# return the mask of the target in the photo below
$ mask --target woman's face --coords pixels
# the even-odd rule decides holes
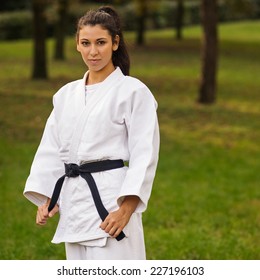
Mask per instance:
[[[108,31],[108,30],[102,28],[101,25],[89,26],[91,25],[85,25],[79,32],[78,40],[77,45],[77,50],[81,53],[83,60],[88,67],[90,72],[100,72],[105,73],[106,71],[110,72],[114,70],[114,66],[112,60],[112,55],[113,51],[117,50],[119,41],[119,37],[117,35],[115,42],[112,42],[112,38]]]

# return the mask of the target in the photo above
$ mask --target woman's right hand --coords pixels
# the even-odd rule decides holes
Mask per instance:
[[[36,224],[39,225],[45,225],[47,222],[48,218],[52,217],[59,211],[59,207],[57,203],[52,210],[53,211],[48,212],[48,207],[50,203],[50,198],[48,198],[46,203],[41,206],[39,206],[37,211],[36,218]]]

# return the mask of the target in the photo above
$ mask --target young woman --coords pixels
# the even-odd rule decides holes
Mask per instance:
[[[38,206],[36,224],[45,225],[47,220],[58,212],[60,217],[56,232],[53,238],[52,243],[65,242],[67,259],[145,259],[145,248],[142,221],[142,213],[146,210],[156,170],[159,150],[159,131],[156,111],[157,103],[148,88],[138,79],[128,76],[130,64],[117,12],[110,7],[102,7],[95,11],[90,11],[79,20],[76,37],[77,47],[88,70],[82,79],[66,84],[53,97],[54,108],[47,121],[43,136],[31,167],[31,171],[26,183],[24,194],[29,200]]]

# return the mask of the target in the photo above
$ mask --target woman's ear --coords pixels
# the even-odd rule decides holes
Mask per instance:
[[[80,51],[80,47],[78,41],[76,43],[76,48],[79,53]]]
[[[116,35],[114,40],[113,47],[113,51],[116,51],[118,49],[119,45],[120,39],[119,35]]]

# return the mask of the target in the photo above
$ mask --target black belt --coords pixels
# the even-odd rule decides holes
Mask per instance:
[[[99,172],[113,169],[120,168],[124,166],[123,160],[102,160],[104,161],[99,161],[87,163],[79,166],[76,164],[70,163],[72,164],[65,164],[65,174],[57,180],[51,199],[48,209],[49,213],[53,209],[57,202],[59,197],[60,193],[65,177],[76,177],[80,176],[85,179],[88,184],[97,210],[102,221],[104,221],[108,214],[109,214],[102,202],[100,196],[97,186],[93,177],[91,173]],[[121,233],[115,238],[119,241],[126,237],[122,230]]]

